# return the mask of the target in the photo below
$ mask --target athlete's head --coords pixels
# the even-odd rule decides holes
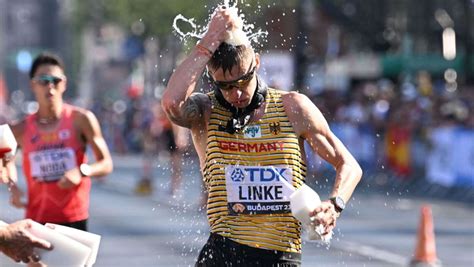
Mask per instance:
[[[52,53],[48,52],[42,52],[35,58],[33,62],[29,73],[30,79],[34,77],[40,66],[45,65],[50,65],[59,67],[63,72],[64,73],[65,68],[62,59],[58,56]]]
[[[223,42],[214,53],[208,64],[208,69],[209,75],[214,86],[218,87],[221,91],[226,101],[238,108],[243,108],[249,105],[251,101],[257,85],[256,73],[260,65],[260,59],[258,54],[254,52],[253,48],[249,46],[233,46]]]
[[[41,105],[47,104],[62,99],[63,94],[66,89],[66,77],[64,71],[64,65],[62,61],[58,56],[47,52],[45,52],[38,55],[33,62],[29,75],[30,77],[30,84],[37,101]]]

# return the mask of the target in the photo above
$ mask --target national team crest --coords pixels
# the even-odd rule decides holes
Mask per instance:
[[[278,135],[281,131],[280,122],[276,121],[278,122],[272,122],[269,124],[270,132],[275,135]]]

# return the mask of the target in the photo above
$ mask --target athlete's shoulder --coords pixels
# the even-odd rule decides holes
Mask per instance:
[[[305,95],[296,91],[281,91],[282,100],[285,107],[290,108],[291,108],[293,112],[297,112],[312,105],[312,103],[310,99]]]
[[[70,110],[71,114],[75,116],[85,115],[89,110],[86,109],[78,106],[68,104],[64,104],[64,109],[69,110]]]
[[[91,116],[95,116],[93,112],[87,109],[80,107],[76,106],[68,105],[71,110],[71,114],[74,118],[79,119],[86,119]]]
[[[71,118],[74,122],[76,126],[80,126],[78,128],[89,127],[92,125],[97,123],[98,121],[94,113],[91,111],[87,109],[75,106],[71,106]]]
[[[299,92],[295,91],[289,91],[277,90],[282,96],[284,98],[291,99],[289,100],[301,101],[303,97],[304,98],[307,98],[307,96]]]

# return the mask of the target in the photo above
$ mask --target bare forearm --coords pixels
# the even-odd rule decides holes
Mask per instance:
[[[200,53],[194,48],[193,51],[175,71],[169,81],[166,89],[163,95],[163,104],[165,111],[174,113],[181,108],[187,99],[193,92],[204,70],[206,65],[209,60],[208,56]]]
[[[112,159],[104,159],[97,162],[90,164],[89,163],[91,173],[90,176],[99,177],[107,175],[111,173],[113,169]]]
[[[165,111],[172,121],[182,126],[187,127],[186,118],[183,118],[184,111],[183,110],[186,102],[194,91],[199,80],[206,66],[215,50],[219,47],[221,41],[219,41],[219,33],[209,30],[204,37],[200,40],[198,45],[194,48],[184,61],[180,64],[172,75],[169,81],[166,89],[163,95],[162,104]]]
[[[352,195],[354,191],[362,176],[362,171],[359,165],[355,160],[351,159],[346,162],[336,166],[336,175],[335,182],[331,196],[338,196],[343,198],[346,203],[348,202]]]

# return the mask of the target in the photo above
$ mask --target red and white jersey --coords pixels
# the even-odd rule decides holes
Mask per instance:
[[[26,217],[42,223],[50,222],[55,223],[65,223],[88,219],[89,198],[91,185],[90,177],[83,177],[79,185],[70,189],[62,189],[57,186],[58,181],[66,171],[79,166],[87,161],[85,154],[86,147],[77,134],[72,117],[73,111],[79,108],[64,104],[60,121],[54,130],[46,131],[38,128],[36,114],[29,115],[26,119],[25,129],[22,144],[24,173],[27,178],[28,194],[28,204],[26,210]]]

